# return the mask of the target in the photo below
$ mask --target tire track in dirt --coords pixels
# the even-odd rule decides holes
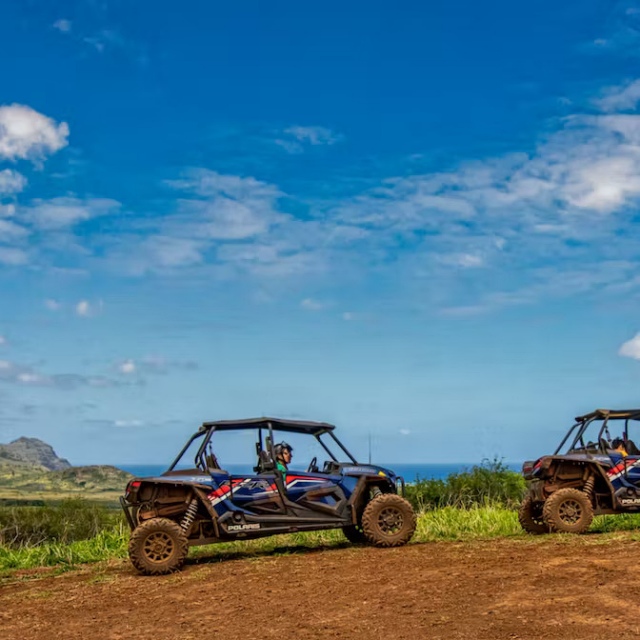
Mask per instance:
[[[357,547],[274,555],[252,556],[240,559],[191,561],[182,572],[162,577],[139,577],[127,562],[114,562],[105,568],[89,567],[55,577],[46,576],[33,580],[4,582],[0,586],[0,638],[15,640],[103,640],[193,640],[216,636],[226,640],[287,638],[304,639],[334,638],[355,639],[509,639],[600,640],[613,632],[617,639],[635,638],[640,632],[640,621],[633,615],[637,594],[627,566],[640,553],[640,543],[625,535],[616,538],[547,536],[543,538],[480,542],[415,544],[393,550]]]

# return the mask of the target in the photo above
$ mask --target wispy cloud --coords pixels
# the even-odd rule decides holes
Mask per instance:
[[[156,355],[149,355],[138,358],[128,358],[116,364],[115,368],[121,374],[127,376],[151,374],[160,375],[165,375],[174,370],[185,371],[193,371],[199,368],[196,362],[188,360],[182,360],[168,359],[162,356]]]
[[[0,246],[0,264],[3,264],[16,267],[25,265],[29,263],[29,255],[25,250],[17,248],[5,247]]]
[[[100,314],[104,308],[104,304],[102,300],[99,300],[95,302],[91,302],[88,300],[81,300],[76,304],[75,309],[76,315],[81,317],[88,318],[93,317]]]
[[[611,112],[630,111],[635,109],[640,99],[640,80],[633,80],[620,85],[607,88],[603,90],[602,95],[594,100],[594,104],[603,112]]]
[[[55,230],[70,227],[97,217],[118,214],[122,204],[114,200],[105,198],[90,198],[84,199],[73,197],[58,197],[47,200],[35,199],[28,205],[18,207],[17,214],[18,218],[33,227],[43,231]]]
[[[9,169],[0,170],[0,196],[15,194],[21,192],[25,187],[27,183],[27,179],[23,175],[16,171]]]
[[[62,308],[62,304],[57,300],[52,298],[48,298],[50,299],[45,299],[44,304],[45,308],[49,310],[54,312],[58,311]]]
[[[67,19],[58,19],[53,23],[52,27],[57,30],[63,33],[67,33],[71,32],[72,28],[72,22]]]
[[[331,145],[343,140],[343,136],[334,132],[327,128],[319,126],[300,126],[296,125],[284,129],[281,134],[274,142],[279,146],[283,148],[289,153],[295,154],[302,153],[308,147],[324,146]]]
[[[306,298],[301,301],[300,306],[304,309],[311,311],[319,311],[325,308],[326,304],[312,298]]]
[[[31,387],[44,387],[62,390],[74,390],[82,387],[107,388],[122,386],[121,382],[99,375],[87,375],[71,373],[55,374],[48,374],[29,366],[6,360],[0,360],[0,383],[8,383]]]

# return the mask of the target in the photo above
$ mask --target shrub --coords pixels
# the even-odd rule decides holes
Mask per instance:
[[[76,541],[89,539],[121,520],[121,515],[102,506],[88,502],[82,498],[65,499],[56,506],[28,506],[0,507],[0,545],[11,547],[35,546],[45,542],[58,542],[64,544]]]
[[[500,460],[486,460],[482,463],[460,473],[452,474],[445,479],[420,479],[406,487],[406,496],[416,509],[420,511],[452,506],[466,508],[491,504],[514,508],[521,502],[526,486],[524,479],[520,474],[511,470]]]

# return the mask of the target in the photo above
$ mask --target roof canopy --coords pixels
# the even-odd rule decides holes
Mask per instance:
[[[575,418],[577,422],[584,422],[593,419],[625,419],[640,420],[640,409],[617,410],[607,409],[596,409],[595,411]]]
[[[287,432],[311,434],[317,436],[335,429],[333,425],[327,423],[264,417],[255,418],[236,420],[227,420],[208,422],[204,422],[201,429],[206,430],[213,428],[216,430],[236,430],[266,428],[270,425],[272,429]]]

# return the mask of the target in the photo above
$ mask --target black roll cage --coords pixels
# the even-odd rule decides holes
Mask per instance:
[[[554,453],[554,455],[558,455],[569,439],[572,433],[576,432],[567,451],[568,453],[577,449],[582,449],[588,454],[588,443],[584,443],[584,435],[589,426],[596,420],[602,420],[602,425],[598,433],[597,442],[592,443],[593,447],[597,447],[603,454],[607,453],[607,445],[611,438],[608,427],[609,420],[624,420],[623,435],[624,441],[628,440],[628,429],[630,420],[640,421],[640,410],[635,410],[622,412],[618,412],[602,410],[598,410],[590,414],[576,418],[576,422],[568,431]],[[605,441],[604,435],[608,436]],[[578,442],[581,446],[577,447]]]
[[[256,444],[259,449],[258,454],[265,449],[263,438],[263,430],[267,432],[265,439],[269,456],[275,461],[275,447],[273,435],[274,427],[276,431],[307,434],[314,437],[335,463],[340,462],[321,437],[327,433],[353,464],[359,464],[355,458],[333,432],[334,426],[321,423],[296,423],[274,419],[267,419],[263,421],[254,420],[240,421],[236,423],[204,423],[197,432],[190,437],[165,473],[173,471],[193,442],[199,438],[204,437],[194,457],[194,464],[196,468],[207,469],[206,458],[206,448],[216,431],[257,430],[258,439]],[[310,429],[307,425],[312,425]]]

